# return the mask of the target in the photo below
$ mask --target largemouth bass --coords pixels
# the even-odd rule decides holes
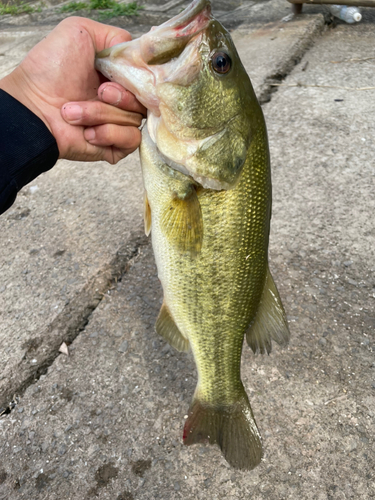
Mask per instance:
[[[97,56],[96,66],[105,76],[132,91],[148,110],[147,122],[143,129],[140,153],[145,191],[145,230],[150,232],[159,276],[164,291],[164,301],[156,323],[156,331],[179,351],[192,350],[198,373],[198,381],[184,429],[183,441],[188,445],[199,442],[217,443],[230,465],[242,469],[252,469],[260,462],[262,455],[261,438],[240,375],[240,363],[244,336],[254,352],[270,353],[272,340],[284,345],[289,338],[286,316],[268,266],[268,245],[271,209],[271,184],[269,154],[265,121],[250,81],[229,34],[212,16],[209,0],[196,0],[179,15],[139,38],[107,49]]]

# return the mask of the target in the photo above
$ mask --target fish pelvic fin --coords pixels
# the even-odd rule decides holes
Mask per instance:
[[[144,191],[144,224],[145,232],[146,236],[149,236],[151,229],[152,218],[151,217],[151,208],[149,204],[147,193],[148,192]]]
[[[185,423],[183,438],[184,445],[191,445],[197,443],[206,442],[219,445],[226,460],[232,467],[243,470],[251,470],[259,464],[263,455],[261,439],[245,390],[241,396],[233,405],[210,405],[198,399],[194,399],[190,408],[188,418]]]
[[[269,269],[267,267],[267,273],[264,287],[257,313],[254,320],[250,325],[246,333],[246,339],[248,344],[255,354],[259,352],[262,354],[271,352],[272,346],[272,339],[280,345],[285,345],[289,340],[290,334],[286,316],[279,294]]]
[[[182,197],[177,194],[171,198],[170,202],[163,211],[160,223],[164,233],[172,245],[176,246],[181,252],[190,252],[193,257],[197,256],[201,249],[203,237],[203,221],[200,203],[195,188],[191,187],[186,194]]]
[[[189,350],[189,340],[184,337],[178,328],[173,319],[171,315],[167,306],[163,303],[158,317],[156,323],[155,327],[158,334],[162,336],[167,342],[177,350],[181,352]]]

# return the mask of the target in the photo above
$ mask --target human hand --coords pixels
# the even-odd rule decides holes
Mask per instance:
[[[95,54],[106,48],[131,39],[130,34],[124,30],[79,17],[70,17],[62,22],[44,39],[32,49],[18,67],[9,75],[0,81],[0,87],[21,102],[42,119],[56,139],[61,158],[84,161],[106,160],[110,163],[115,163],[129,154],[139,146],[141,134],[138,128],[146,111],[133,95],[117,84],[110,82],[103,83],[103,78],[94,68]]]

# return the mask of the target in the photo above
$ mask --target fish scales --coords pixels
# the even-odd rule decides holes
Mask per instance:
[[[252,469],[260,462],[262,455],[261,438],[241,378],[240,365],[244,337],[254,352],[270,353],[272,340],[284,345],[289,339],[289,331],[282,304],[268,267],[268,245],[271,211],[271,182],[267,134],[263,114],[228,32],[211,16],[209,0],[195,0],[185,11],[139,39],[108,49],[97,56],[96,66],[105,75],[129,88],[148,109],[148,119],[143,129],[140,153],[145,191],[145,229],[151,236],[158,273],[164,291],[164,301],[156,323],[156,331],[179,351],[192,350],[198,373],[198,381],[184,429],[183,440],[186,445],[203,442],[219,445],[227,461],[235,468]]]

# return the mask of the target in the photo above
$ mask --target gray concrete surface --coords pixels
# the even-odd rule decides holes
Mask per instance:
[[[245,347],[242,367],[243,377],[264,442],[264,462],[250,474],[230,469],[217,448],[198,445],[186,449],[181,441],[183,423],[197,379],[192,356],[177,353],[156,336],[152,328],[162,299],[150,246],[141,235],[141,183],[135,158],[119,166],[62,164],[32,183],[38,190],[25,189],[14,207],[0,219],[2,239],[1,275],[11,285],[2,291],[0,338],[2,363],[7,360],[0,388],[19,384],[10,371],[14,361],[29,366],[47,347],[49,357],[40,371],[29,372],[23,383],[28,386],[11,412],[0,417],[0,498],[5,499],[211,499],[369,499],[374,497],[375,342],[374,167],[374,90],[355,90],[373,86],[375,33],[370,21],[353,27],[341,24],[322,32],[319,16],[277,25],[240,27],[233,36],[259,94],[273,84],[277,90],[264,106],[272,155],[274,200],[271,239],[271,266],[289,317],[292,339],[288,349],[275,349],[269,357],[255,357]],[[64,313],[73,315],[71,356],[58,355],[53,326],[59,316],[58,340],[64,340]],[[22,360],[20,347],[30,339],[29,347]],[[94,283],[100,283],[102,296],[97,297]],[[280,68],[291,75],[281,80]],[[29,378],[45,372],[35,383]]]

